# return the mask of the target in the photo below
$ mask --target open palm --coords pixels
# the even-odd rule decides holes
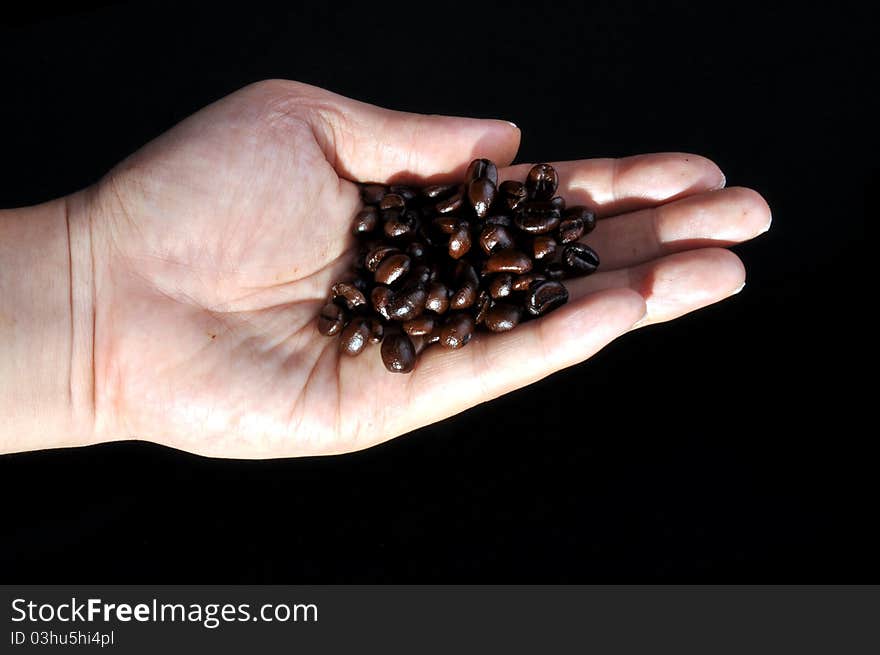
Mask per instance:
[[[502,335],[479,335],[461,351],[428,350],[410,376],[387,373],[375,346],[355,359],[338,353],[338,340],[319,335],[315,319],[332,283],[344,276],[351,264],[353,241],[348,228],[361,200],[352,180],[432,182],[459,179],[471,158],[487,157],[506,167],[519,145],[519,130],[507,122],[409,114],[385,110],[295,82],[276,80],[252,85],[198,112],[120,164],[93,188],[91,224],[95,263],[95,398],[97,422],[104,438],[141,438],[216,457],[266,457],[339,453],[366,447],[450,415],[583,360],[634,325],[667,320],[726,297],[742,287],[745,272],[737,257],[721,247],[756,236],[769,226],[769,211],[761,196],[747,189],[723,189],[724,177],[714,164],[696,155],[661,154],[555,163],[560,175],[560,193],[572,204],[591,204],[605,220],[585,239],[603,258],[599,273],[570,283],[571,301],[556,312]],[[528,164],[500,168],[501,179],[524,179]]]

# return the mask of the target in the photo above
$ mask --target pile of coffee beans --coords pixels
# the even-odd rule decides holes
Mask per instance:
[[[449,349],[464,348],[478,328],[500,333],[555,309],[568,301],[568,292],[561,280],[594,272],[600,263],[596,252],[577,240],[595,227],[596,214],[585,206],[566,207],[565,199],[555,195],[559,184],[556,170],[546,163],[533,166],[524,182],[509,180],[499,184],[497,166],[486,158],[471,161],[462,184],[418,187],[369,183],[359,184],[364,207],[355,215],[351,230],[360,243],[351,279],[333,284],[329,302],[321,309],[317,327],[323,335],[338,336],[340,352],[355,357],[372,344],[381,344],[381,358],[390,372],[410,373],[414,368],[418,353],[433,344]]]

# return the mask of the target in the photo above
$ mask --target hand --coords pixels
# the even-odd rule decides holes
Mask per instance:
[[[461,351],[428,350],[410,376],[387,373],[375,345],[355,359],[337,353],[338,340],[319,335],[315,319],[332,283],[345,275],[351,263],[353,240],[348,231],[360,197],[352,180],[434,182],[460,178],[472,157],[487,157],[506,167],[518,151],[519,130],[508,122],[407,114],[378,108],[296,82],[272,81],[254,84],[198,112],[123,162],[90,190],[82,211],[88,216],[94,265],[94,417],[99,439],[139,438],[215,457],[269,457],[339,453],[365,448],[530,383],[587,358],[611,340],[635,327],[671,319],[737,293],[744,281],[743,265],[725,246],[754,237],[769,227],[770,213],[761,196],[747,189],[724,189],[723,173],[707,159],[683,153],[555,163],[560,175],[560,193],[572,204],[592,204],[604,219],[586,240],[603,258],[599,273],[570,283],[571,302],[550,315],[505,334],[480,335]],[[501,178],[524,179],[528,164],[502,168]]]

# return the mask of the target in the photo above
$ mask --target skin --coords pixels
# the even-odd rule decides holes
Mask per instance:
[[[252,458],[334,454],[365,448],[461,411],[587,359],[611,340],[637,327],[669,320],[726,298],[742,289],[746,273],[740,260],[725,247],[755,237],[770,228],[770,210],[759,194],[745,188],[724,188],[724,176],[715,164],[697,155],[670,153],[552,163],[560,173],[560,193],[569,203],[595,206],[602,221],[584,241],[601,253],[600,272],[569,284],[571,301],[556,312],[502,335],[480,335],[459,351],[428,350],[410,376],[386,373],[375,345],[356,359],[338,353],[338,341],[318,334],[315,319],[332,283],[346,274],[352,258],[351,220],[359,205],[358,189],[348,180],[435,183],[459,179],[472,157],[489,157],[499,165],[500,179],[523,179],[531,164],[509,166],[519,146],[520,130],[504,121],[418,115],[385,110],[292,81],[274,80],[253,84],[203,109],[129,157],[88,190],[37,207],[0,212],[0,356],[0,412],[11,418],[0,429],[0,450],[7,452],[139,438],[210,456]]]

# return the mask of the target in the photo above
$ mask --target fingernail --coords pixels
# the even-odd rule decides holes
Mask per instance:
[[[770,228],[772,224],[772,214],[768,219],[768,221],[764,227],[759,233],[760,234],[766,233]]]
[[[518,130],[520,130],[519,129],[518,125],[511,121],[507,120],[503,121],[509,124],[509,125]]]
[[[744,288],[746,286],[746,282],[743,282],[740,286],[731,293],[731,295],[735,295],[740,293]]]

